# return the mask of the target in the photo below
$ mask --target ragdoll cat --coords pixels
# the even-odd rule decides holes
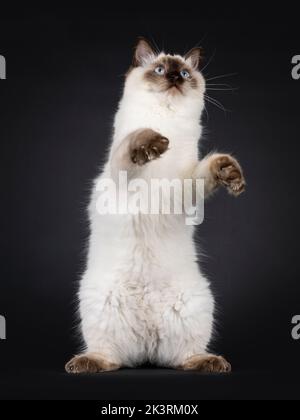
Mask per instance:
[[[212,154],[199,161],[198,156],[198,144],[202,134],[201,117],[204,107],[205,81],[199,70],[201,49],[193,49],[185,56],[156,53],[146,40],[141,39],[136,47],[132,66],[126,76],[124,92],[115,118],[113,141],[108,161],[101,175],[96,181],[89,210],[91,230],[87,267],[81,281],[79,296],[80,304],[81,329],[85,343],[85,351],[71,360],[65,367],[68,373],[93,373],[116,370],[123,367],[135,367],[147,362],[163,367],[208,372],[226,373],[231,371],[231,366],[223,357],[208,353],[208,346],[212,338],[214,319],[214,301],[208,281],[198,268],[196,247],[193,239],[194,227],[186,225],[184,215],[155,215],[136,214],[102,215],[97,212],[97,200],[99,196],[96,186],[100,179],[118,180],[119,171],[127,171],[129,179],[141,178],[149,182],[152,178],[167,179],[204,179],[206,198],[220,186],[225,186],[235,197],[244,191],[245,182],[240,164],[230,155]]]

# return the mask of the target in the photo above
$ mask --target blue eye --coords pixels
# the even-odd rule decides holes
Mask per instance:
[[[180,73],[183,78],[188,79],[190,77],[190,73],[186,70],[182,70],[181,73]]]
[[[165,74],[165,70],[164,67],[160,66],[159,66],[155,68],[155,73],[161,76]]]

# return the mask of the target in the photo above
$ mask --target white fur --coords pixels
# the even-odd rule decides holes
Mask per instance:
[[[194,228],[185,225],[185,216],[157,216],[133,215],[101,216],[96,211],[97,192],[95,187],[89,209],[91,230],[87,268],[81,282],[80,293],[80,308],[82,331],[88,353],[97,353],[112,362],[124,366],[134,367],[148,360],[160,366],[178,367],[189,357],[199,354],[205,354],[212,335],[214,303],[208,282],[198,268],[196,248],[193,240]],[[190,178],[204,166],[198,163],[198,144],[202,130],[200,120],[204,105],[205,81],[197,71],[199,88],[184,96],[155,92],[143,80],[144,68],[139,67],[132,70],[126,81],[124,93],[115,118],[113,142],[109,159],[99,179],[116,177],[112,170],[118,168],[117,151],[128,135],[138,129],[151,128],[169,139],[171,148],[159,159],[139,168],[128,168],[133,176],[141,177],[148,181],[152,178]],[[201,175],[206,178],[207,169]]]

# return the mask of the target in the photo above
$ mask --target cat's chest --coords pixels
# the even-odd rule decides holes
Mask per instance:
[[[150,128],[171,139],[176,139],[189,138],[197,140],[201,132],[201,128],[199,123],[197,120],[190,118],[170,105],[167,105],[162,103],[162,104],[141,107],[134,106],[121,110],[116,120],[115,129],[115,134],[119,141],[135,130],[146,128]]]

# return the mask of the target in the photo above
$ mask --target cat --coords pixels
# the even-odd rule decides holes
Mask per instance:
[[[237,160],[228,154],[211,154],[199,161],[198,145],[202,133],[201,116],[204,109],[206,84],[203,76],[199,70],[202,58],[201,48],[194,48],[184,56],[157,53],[146,39],[139,39],[134,52],[133,64],[127,73],[123,95],[115,117],[113,139],[108,161],[94,186],[89,211],[91,230],[86,270],[81,280],[79,295],[81,324],[81,330],[85,344],[85,350],[66,364],[66,371],[73,374],[112,371],[125,367],[137,367],[147,362],[161,367],[215,373],[227,373],[231,371],[231,365],[224,357],[208,353],[208,347],[213,335],[215,302],[208,281],[198,267],[196,246],[193,239],[195,227],[186,225],[183,215],[100,215],[96,209],[99,192],[96,186],[100,179],[117,179],[119,171],[127,171],[129,179],[141,178],[149,182],[153,177],[161,179],[205,179],[205,197],[209,196],[220,186],[225,186],[231,194],[238,197],[244,190],[246,185],[242,169]]]

